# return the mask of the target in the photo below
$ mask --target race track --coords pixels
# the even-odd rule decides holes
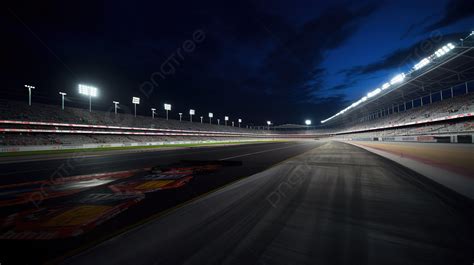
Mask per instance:
[[[465,201],[425,181],[423,177],[394,163],[355,146],[338,142],[327,142],[317,148],[255,175],[233,183],[219,190],[176,209],[139,227],[118,236],[67,260],[67,264],[305,264],[472,264],[474,244],[472,217],[472,201]]]
[[[0,257],[1,264],[36,264],[50,260],[61,259],[81,249],[92,246],[114,235],[127,230],[176,206],[230,183],[262,171],[284,160],[305,152],[323,144],[317,141],[305,142],[280,142],[207,147],[135,152],[114,152],[83,154],[84,153],[27,157],[15,160],[15,163],[0,160],[0,245],[2,249]],[[152,166],[166,167],[170,165],[171,172],[178,172],[161,175],[178,177],[179,181],[161,180],[154,180],[154,175],[148,175]],[[200,169],[189,171],[188,167]],[[30,255],[21,255],[26,251]],[[232,162],[228,166],[225,162]]]

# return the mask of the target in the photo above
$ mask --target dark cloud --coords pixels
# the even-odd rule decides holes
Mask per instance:
[[[404,32],[400,38],[402,40],[414,35],[417,34],[419,29],[423,27],[428,23],[434,19],[434,18],[439,16],[441,14],[432,14],[425,17],[421,20],[414,23],[410,25],[406,31]]]
[[[366,75],[370,75],[380,71],[401,68],[416,63],[421,59],[431,54],[442,45],[449,41],[457,41],[464,33],[454,33],[442,36],[440,32],[436,31],[428,38],[422,40],[408,47],[398,49],[382,58],[381,60],[365,65],[358,65],[342,71],[348,78]]]
[[[447,2],[444,11],[444,13],[440,19],[425,28],[427,32],[439,29],[448,26],[464,19],[470,17],[474,16],[474,4],[472,0],[451,0]]]
[[[302,28],[286,38],[281,38],[273,33],[272,28],[268,27],[267,33],[278,40],[277,47],[267,56],[257,76],[247,81],[246,85],[253,87],[260,87],[268,94],[284,94],[288,98],[292,98],[297,101],[304,99],[313,98],[317,101],[318,97],[314,95],[321,89],[322,81],[325,71],[318,66],[324,61],[324,53],[329,50],[337,48],[347,41],[356,31],[363,19],[370,15],[376,10],[378,6],[374,4],[368,4],[358,7],[349,7],[345,5],[338,6],[326,11],[322,15],[310,20],[301,27]]]

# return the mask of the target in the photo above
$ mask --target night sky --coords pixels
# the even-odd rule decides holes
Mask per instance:
[[[143,100],[138,109],[138,114],[149,115],[151,106],[158,108],[163,117],[163,102],[173,104],[173,115],[195,108],[198,116],[206,116],[209,111],[222,118],[227,114],[233,121],[241,117],[245,123],[264,124],[267,119],[277,123],[303,123],[305,119],[311,119],[316,123],[338,111],[388,80],[398,73],[406,70],[421,59],[449,41],[456,41],[474,29],[474,5],[472,0],[424,1],[378,1],[374,2],[350,1],[205,1],[150,1],[146,3],[116,0],[112,1],[43,1],[19,2],[4,8],[1,16],[2,46],[1,58],[2,98],[28,100],[24,84],[36,85],[33,101],[60,104],[59,91],[68,92],[68,104],[87,108],[87,99],[77,94],[77,83],[84,83],[99,87],[99,97],[94,100],[94,108],[106,110],[112,107],[112,99],[122,102],[122,111],[131,111],[131,96],[139,96]]]

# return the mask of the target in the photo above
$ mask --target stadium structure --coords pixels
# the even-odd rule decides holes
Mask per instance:
[[[336,114],[322,121],[320,126],[296,125],[260,126],[241,126],[241,122],[234,121],[227,126],[212,124],[212,116],[194,122],[141,116],[135,117],[131,114],[97,111],[68,107],[61,109],[55,106],[36,103],[30,106],[25,103],[5,100],[0,101],[1,150],[5,152],[33,150],[153,145],[213,141],[230,141],[287,138],[316,138],[329,137],[341,139],[395,141],[459,142],[472,143],[474,139],[474,59],[473,34],[471,33],[461,44],[447,43],[433,54],[416,64],[406,73],[401,73]]]
[[[282,133],[293,133],[299,130],[308,135],[312,135],[316,137],[330,137],[349,140],[398,141],[431,142],[446,142],[473,143],[474,123],[474,61],[473,32],[461,44],[447,43],[429,57],[424,58],[406,73],[400,73],[386,83],[370,92],[359,100],[332,116],[321,121],[322,127],[310,127],[298,125],[282,125],[274,128]]]

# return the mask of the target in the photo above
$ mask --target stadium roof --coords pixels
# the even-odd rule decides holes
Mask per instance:
[[[344,110],[321,122],[327,124],[335,124],[346,120],[353,115],[359,115],[376,110],[381,108],[388,107],[423,97],[428,95],[474,79],[474,41],[464,42],[463,46],[455,45],[450,43],[444,46],[431,56],[423,59],[417,64],[407,74],[399,74],[380,88],[374,90]],[[469,36],[474,35],[473,31]]]

